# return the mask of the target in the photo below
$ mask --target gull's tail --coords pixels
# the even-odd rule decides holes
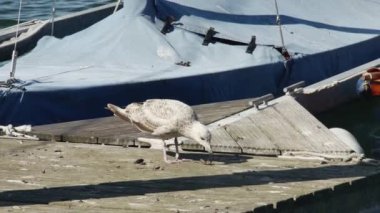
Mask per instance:
[[[130,122],[130,120],[126,111],[126,110],[119,107],[115,105],[109,103],[108,105],[107,103],[107,109],[108,109],[114,113],[114,116],[118,117],[126,121]]]

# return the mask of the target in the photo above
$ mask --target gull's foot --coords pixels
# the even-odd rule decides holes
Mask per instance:
[[[194,160],[188,159],[177,159],[175,160],[165,160],[166,163],[171,164],[179,163],[184,162],[191,162]]]
[[[214,165],[212,163],[214,156],[212,152],[211,152],[206,160],[202,159],[200,159],[200,162],[206,165]]]
[[[200,162],[205,165],[213,165],[212,162],[212,160],[210,159],[205,159],[207,160],[201,159],[200,158]]]

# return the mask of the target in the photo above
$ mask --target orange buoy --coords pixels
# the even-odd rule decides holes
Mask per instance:
[[[380,80],[373,80],[375,81],[371,81],[370,84],[370,90],[372,95],[375,96],[380,96]]]
[[[376,96],[380,96],[380,67],[375,67],[368,69],[362,76],[364,80],[365,80],[369,87],[369,92],[370,90],[371,95]]]

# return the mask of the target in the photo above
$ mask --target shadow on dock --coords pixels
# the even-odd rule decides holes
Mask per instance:
[[[359,178],[367,175],[366,171],[355,166],[351,165],[333,165],[324,167],[310,168],[301,168],[280,170],[252,171],[228,174],[204,176],[182,177],[164,179],[138,180],[123,181],[86,185],[80,185],[45,188],[6,191],[0,192],[0,201],[15,202],[19,205],[42,204],[46,204],[58,201],[66,201],[92,199],[109,198],[129,196],[143,195],[151,193],[157,193],[172,192],[188,190],[195,190],[232,187],[241,187],[274,183],[285,183],[344,178],[358,177],[358,179],[344,187],[337,187],[347,191],[352,190],[353,187],[362,190],[365,184],[378,185],[372,181],[379,182],[379,177],[375,177],[363,179]],[[0,206],[8,206],[12,204],[1,203]]]

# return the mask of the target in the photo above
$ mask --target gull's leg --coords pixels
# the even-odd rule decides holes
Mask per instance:
[[[165,162],[168,163],[172,163],[167,159],[166,146],[165,140],[162,140],[163,146],[162,148],[163,152],[163,157]]]
[[[168,160],[166,150],[167,152],[166,148],[166,144],[165,140],[162,140],[163,144],[163,149],[162,147],[164,160],[167,163],[171,164],[174,163],[178,163],[182,161],[192,161],[189,159],[179,159],[180,154],[179,153],[179,144],[177,138],[174,139],[175,150],[176,154],[175,152],[175,159],[174,161]]]
[[[165,140],[162,140],[163,144],[163,149],[162,147],[163,153],[164,161],[169,164],[175,163],[179,162],[176,160],[174,161],[168,160],[166,151],[167,151],[166,147],[166,143]],[[177,159],[177,155],[176,153],[176,157]]]
[[[174,161],[170,160],[169,161],[167,155],[166,150],[167,152],[166,148],[166,144],[165,140],[162,140],[163,144],[163,149],[162,147],[163,153],[163,157],[165,162],[169,164],[176,163],[178,163],[182,161],[184,161],[187,159],[183,160],[185,159],[179,159],[179,151],[177,138],[175,138],[175,146],[176,150],[175,159]]]
[[[212,166],[213,156],[213,152],[210,152],[209,154],[209,158],[208,158],[210,166],[211,164]]]
[[[176,136],[174,139],[174,140],[176,155],[175,153],[175,158],[178,162],[179,158],[180,154],[179,155],[178,141]]]
[[[177,162],[184,161],[193,161],[190,159],[179,159],[180,154],[179,153],[179,145],[177,137],[175,137],[174,140],[176,155],[175,153],[175,158]]]

